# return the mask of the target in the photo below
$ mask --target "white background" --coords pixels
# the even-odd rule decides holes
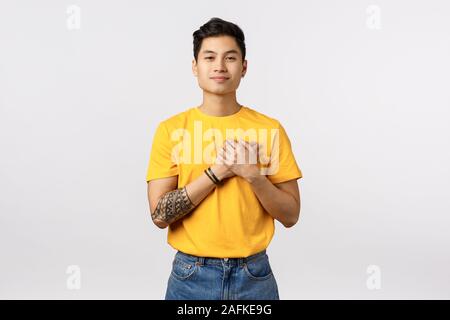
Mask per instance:
[[[300,222],[289,230],[276,221],[276,234],[267,251],[278,283],[281,299],[412,299],[450,298],[450,200],[449,145],[450,89],[450,6],[448,1],[234,1],[22,1],[0,0],[0,298],[115,299],[163,299],[175,250],[166,243],[167,229],[160,230],[151,222],[146,195],[145,177],[154,130],[161,120],[201,103],[201,91],[191,71],[192,33],[213,16],[237,23],[246,35],[248,71],[238,90],[238,102],[279,120],[286,129],[303,176],[299,181],[302,203]],[[81,271],[81,289],[71,291],[67,286],[69,265],[78,265]],[[80,30],[67,28],[69,5],[77,5],[81,10]],[[381,288],[371,290],[366,281],[373,276],[366,269],[373,264],[379,267]],[[375,17],[369,6],[378,5],[380,15]]]

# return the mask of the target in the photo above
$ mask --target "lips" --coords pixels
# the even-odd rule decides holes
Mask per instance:
[[[228,77],[211,77],[211,79],[217,82],[221,82],[225,81],[229,79]]]

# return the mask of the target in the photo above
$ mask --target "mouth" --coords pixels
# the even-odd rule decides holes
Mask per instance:
[[[224,77],[212,77],[209,79],[211,79],[217,82],[224,82],[230,78]]]

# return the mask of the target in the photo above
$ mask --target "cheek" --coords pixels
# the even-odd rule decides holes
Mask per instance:
[[[201,63],[201,65],[200,63],[197,67],[197,69],[199,73],[207,73],[209,70],[209,65]]]
[[[207,68],[203,67],[202,68],[198,68],[197,70],[199,79],[204,80],[208,79],[209,77],[209,72]]]
[[[230,73],[232,73],[234,78],[235,77],[240,78],[240,75],[241,77],[243,71],[243,67],[239,65],[236,65],[229,68]]]

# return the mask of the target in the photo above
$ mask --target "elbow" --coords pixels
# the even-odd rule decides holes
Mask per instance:
[[[153,219],[153,222],[158,228],[163,229],[167,228],[169,224],[168,224],[165,222],[161,220],[157,219]]]
[[[299,219],[299,212],[298,212],[293,219],[288,220],[283,223],[284,227],[289,228],[290,228],[297,224],[297,223]]]
[[[151,217],[153,222],[158,228],[163,229],[167,228],[169,224],[165,221],[157,217],[157,215],[155,213],[156,209],[153,210],[153,212],[150,208]]]
[[[294,210],[295,210],[293,214],[289,215],[289,219],[288,219],[282,224],[287,228],[291,228],[298,223],[300,215],[301,207],[300,200],[296,201],[296,205]]]
[[[286,228],[290,228],[294,226],[297,222],[298,221],[293,221],[295,222],[287,222],[283,223],[284,227]]]

